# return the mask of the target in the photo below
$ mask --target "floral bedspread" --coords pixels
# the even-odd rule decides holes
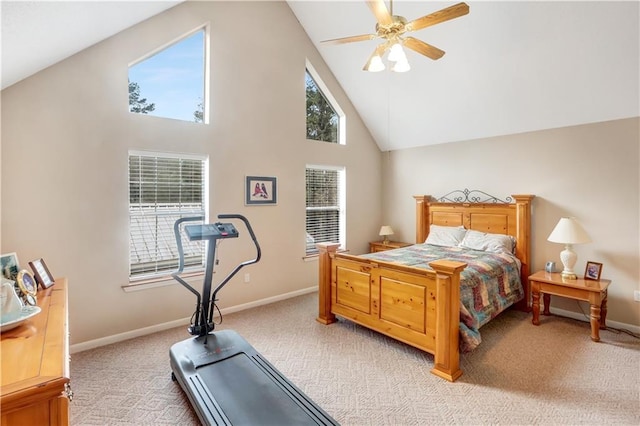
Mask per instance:
[[[524,297],[524,292],[520,277],[520,262],[516,257],[506,253],[494,253],[457,247],[444,247],[427,244],[417,244],[409,247],[362,255],[362,257],[401,264],[408,266],[430,269],[428,263],[441,259],[453,260],[467,263],[467,267],[461,272],[461,282],[460,295],[461,299],[460,312],[460,349],[464,352],[468,352],[478,346],[481,341],[479,329],[501,312]]]

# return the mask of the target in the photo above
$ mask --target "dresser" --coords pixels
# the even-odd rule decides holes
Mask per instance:
[[[1,368],[0,408],[2,425],[69,425],[69,397],[70,393],[67,285],[67,279],[57,279],[52,287],[38,291],[37,302],[42,311],[19,326],[1,334],[0,351],[2,359]]]

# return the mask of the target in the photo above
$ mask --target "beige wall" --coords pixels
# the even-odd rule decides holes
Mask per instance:
[[[575,246],[578,257],[576,272],[583,274],[586,260],[603,262],[603,277],[613,281],[609,291],[608,320],[640,326],[640,303],[633,301],[633,291],[640,289],[639,214],[640,177],[639,142],[640,119],[633,118],[600,123],[389,152],[383,153],[383,219],[399,233],[393,237],[412,242],[414,237],[414,194],[443,195],[454,189],[478,189],[503,198],[512,194],[535,194],[532,221],[533,270],[542,269],[548,259],[560,265],[559,254],[563,246],[545,241],[561,216],[576,216],[592,238],[593,243]],[[552,307],[580,313],[576,302],[552,297]]]
[[[43,257],[54,275],[69,277],[71,343],[78,343],[191,316],[195,303],[193,296],[178,284],[125,294],[121,287],[128,282],[128,206],[127,155],[129,149],[207,154],[210,159],[210,218],[220,213],[241,213],[250,219],[263,249],[262,262],[247,268],[252,280],[248,285],[236,276],[219,295],[222,309],[307,288],[317,285],[317,262],[303,262],[305,243],[305,164],[346,165],[347,175],[347,246],[353,250],[363,252],[380,225],[381,196],[378,191],[365,192],[357,189],[380,185],[381,152],[285,2],[196,2],[183,4],[123,32],[2,91],[2,252],[17,252],[22,267],[33,258]],[[127,64],[209,21],[211,30],[211,125],[203,125],[128,113]],[[304,59],[308,58],[347,115],[347,146],[305,140]],[[279,189],[277,206],[244,206],[244,177],[248,175],[277,176]],[[221,261],[217,276],[222,276],[238,262],[254,255],[245,232],[239,240],[226,241],[218,251]]]

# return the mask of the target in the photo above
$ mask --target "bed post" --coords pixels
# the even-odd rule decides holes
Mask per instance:
[[[319,280],[318,284],[319,290],[319,313],[316,320],[321,323],[327,325],[337,321],[334,314],[331,313],[331,284],[332,280],[331,261],[337,251],[339,244],[333,243],[317,243],[316,246],[319,252]]]
[[[516,207],[517,227],[516,232],[517,236],[516,241],[516,256],[522,261],[521,270],[521,281],[524,289],[525,295],[524,299],[516,304],[516,308],[526,312],[530,312],[531,294],[528,278],[530,274],[531,258],[531,238],[530,234],[531,226],[531,203],[535,195],[511,195],[516,202]]]
[[[434,366],[431,373],[452,382],[461,376],[462,372],[459,367],[459,334],[460,312],[460,273],[467,265],[461,262],[442,260],[438,260],[428,264],[436,271],[436,341],[434,357]]]
[[[415,230],[416,228],[416,243],[419,244],[424,243],[428,234],[429,228],[429,201],[432,197],[429,195],[413,195],[416,202],[416,215],[415,219],[416,223]]]

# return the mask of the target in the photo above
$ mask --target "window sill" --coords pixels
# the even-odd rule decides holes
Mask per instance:
[[[319,257],[319,254],[310,254],[312,255],[307,255],[303,256],[302,260],[306,262],[317,261]],[[338,252],[336,253],[349,253],[349,250],[342,249],[340,249],[336,251]]]
[[[169,286],[179,284],[173,277],[169,276],[165,276],[163,277],[158,277],[140,280],[132,282],[126,285],[121,286],[122,290],[126,292],[132,292],[145,290],[155,288]],[[196,277],[200,277],[204,276],[204,271],[199,271],[197,272],[191,272],[180,275],[181,278],[186,279]]]

